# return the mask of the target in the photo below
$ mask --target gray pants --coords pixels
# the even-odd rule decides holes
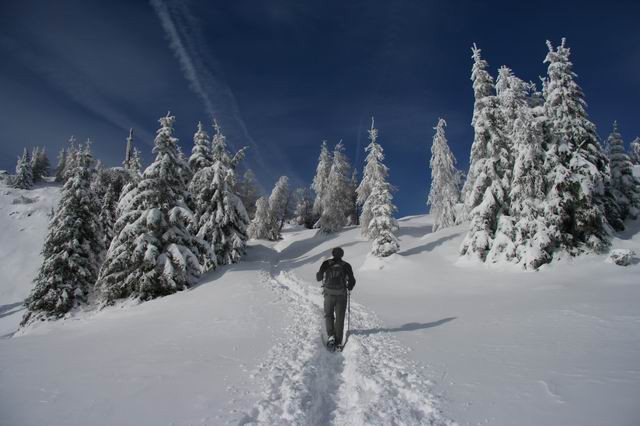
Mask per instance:
[[[324,296],[324,314],[327,333],[328,336],[335,336],[336,346],[342,343],[345,314],[347,303],[347,294],[336,295],[326,294]]]

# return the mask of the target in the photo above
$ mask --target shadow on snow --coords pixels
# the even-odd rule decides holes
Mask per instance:
[[[354,330],[350,331],[350,334],[355,335],[367,335],[379,333],[389,333],[420,330],[436,327],[457,319],[457,317],[448,317],[435,321],[427,323],[418,323],[414,322],[405,324],[399,327],[391,328],[378,328],[358,330]]]

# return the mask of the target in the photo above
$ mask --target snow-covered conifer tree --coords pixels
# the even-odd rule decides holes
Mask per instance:
[[[272,223],[269,206],[269,200],[265,197],[260,197],[256,202],[256,212],[249,226],[248,231],[250,238],[257,239],[269,239],[270,237]]]
[[[436,132],[433,138],[430,163],[431,173],[431,187],[427,203],[431,206],[430,211],[434,218],[433,232],[434,231],[456,225],[456,214],[455,207],[459,199],[459,192],[458,185],[459,173],[455,166],[456,162],[454,157],[448,145],[445,133],[446,120],[440,118],[435,128]]]
[[[189,168],[177,151],[177,140],[173,135],[174,117],[168,114],[159,120],[161,126],[155,139],[153,152],[156,156],[154,162],[147,167],[137,185],[121,197],[118,208],[120,214],[114,229],[116,235],[109,249],[98,280],[103,302],[112,303],[118,299],[131,297],[146,300],[180,291],[196,283],[202,268],[198,260],[199,252],[205,248],[204,243],[191,233],[190,226],[194,225],[193,214],[186,204],[187,192],[184,171]]]
[[[346,223],[346,217],[347,213],[350,209],[350,199],[349,195],[350,179],[350,167],[346,156],[344,152],[345,148],[341,141],[334,147],[333,159],[326,185],[322,190],[323,195],[322,197],[321,216],[319,220],[319,226],[322,232],[327,233],[335,232],[341,229]]]
[[[548,64],[548,75],[545,87],[545,114],[547,118],[550,136],[546,154],[546,170],[550,171],[547,178],[549,186],[547,210],[545,216],[551,220],[553,241],[555,246],[572,253],[583,251],[584,249],[600,251],[608,246],[609,240],[607,221],[605,217],[605,191],[608,184],[608,162],[599,142],[595,126],[589,119],[585,109],[586,104],[582,90],[576,82],[570,59],[570,51],[563,38],[561,45],[554,49],[551,43],[547,42],[549,50],[544,62]]]
[[[25,148],[21,157],[19,157],[16,166],[16,174],[11,180],[11,184],[14,188],[25,189],[31,189],[33,186],[33,177],[31,163],[29,156],[28,150]]]
[[[313,201],[310,190],[309,188],[298,188],[295,193],[296,206],[294,212],[295,220],[298,225],[302,225],[309,229],[313,227],[315,221],[313,213]]]
[[[369,228],[369,223],[372,217],[372,204],[367,204],[366,202],[372,191],[375,183],[386,179],[388,174],[388,168],[383,164],[384,156],[383,149],[377,141],[379,129],[375,128],[374,118],[372,117],[371,127],[368,131],[370,143],[365,149],[366,154],[365,163],[362,180],[356,190],[357,196],[357,204],[362,207],[359,220],[361,228],[361,232],[364,237],[368,236]]]
[[[609,155],[612,190],[619,208],[622,220],[629,218],[636,219],[640,208],[640,181],[633,174],[632,163],[624,148],[624,142],[621,135],[618,130],[617,122],[614,122],[612,132],[607,139],[607,144],[609,147]]]
[[[109,248],[110,244],[114,237],[114,227],[116,220],[116,209],[118,198],[113,184],[110,183],[104,195],[99,217],[103,232],[103,245],[105,249]]]
[[[276,183],[269,198],[269,212],[271,224],[268,239],[275,241],[281,238],[281,231],[284,224],[291,200],[291,194],[289,188],[289,180],[287,176],[281,176]]]
[[[327,145],[327,141],[322,141],[321,150],[319,157],[315,175],[311,187],[315,193],[315,197],[313,210],[316,217],[320,217],[322,210],[322,200],[325,194],[325,191],[327,187],[327,183],[332,165],[332,157]]]
[[[140,176],[142,172],[143,167],[142,163],[141,154],[140,150],[138,148],[134,147],[132,157],[130,162],[129,169],[136,178]]]
[[[236,263],[245,252],[249,219],[241,199],[235,194],[234,189],[236,184],[235,169],[231,166],[224,136],[220,128],[216,126],[216,140],[215,147],[218,155],[212,157],[213,164],[202,168],[194,176],[189,187],[194,200],[197,229],[197,236],[208,244],[208,252],[202,253],[202,263],[207,270],[219,265]],[[200,167],[206,163],[201,151],[194,164]],[[206,140],[205,135],[199,135],[200,139]]]
[[[513,260],[527,269],[536,269],[541,265],[551,260],[551,238],[547,220],[545,216],[545,197],[546,191],[544,137],[544,117],[536,114],[530,107],[523,107],[518,110],[517,117],[514,123],[513,141],[516,154],[513,179],[510,195],[513,221],[513,246],[507,247],[512,253],[506,253],[507,257],[515,254]]]
[[[500,247],[505,246],[510,219],[505,216],[508,211],[508,198],[512,167],[512,157],[508,140],[503,131],[504,120],[497,97],[491,95],[493,88],[491,76],[486,72],[486,62],[481,59],[480,52],[474,45],[472,50],[474,62],[472,77],[475,96],[475,103],[472,124],[474,128],[474,141],[472,147],[470,170],[465,185],[465,207],[470,219],[470,228],[461,246],[461,255],[484,261],[492,247],[497,230],[505,230],[500,232]]]
[[[259,197],[259,193],[257,181],[255,175],[251,169],[247,169],[241,178],[237,179],[235,191],[242,201],[246,209],[247,213],[252,220],[255,215],[256,202]]]
[[[372,217],[369,223],[368,230],[369,238],[373,241],[372,246],[372,253],[379,257],[386,257],[399,251],[399,242],[393,231],[398,230],[398,225],[393,215],[397,209],[392,202],[391,186],[385,181],[374,183],[372,191],[366,202],[371,204]]]
[[[211,144],[209,141],[209,137],[207,133],[204,129],[202,123],[198,122],[197,130],[193,137],[194,143],[192,150],[192,153],[189,159],[189,165],[194,174],[206,167],[212,166],[213,162],[211,151]]]
[[[32,171],[34,182],[39,182],[45,177],[49,175],[49,171],[50,165],[48,157],[46,153],[46,147],[35,147],[32,153],[31,162]]]
[[[34,287],[25,302],[27,311],[23,318],[22,324],[24,325],[39,319],[57,318],[61,317],[75,306],[85,302],[96,280],[104,247],[99,215],[99,201],[90,188],[93,170],[93,161],[88,145],[83,149],[78,151],[76,165],[62,189],[59,204],[50,223],[42,252],[43,262],[34,281]]]
[[[474,129],[474,139],[471,150],[469,166],[469,171],[462,192],[465,205],[465,213],[469,213],[474,206],[480,201],[476,197],[472,197],[472,190],[474,186],[480,165],[484,160],[487,155],[487,142],[482,131],[479,134],[477,127],[480,115],[483,109],[489,106],[495,105],[495,99],[490,103],[487,99],[491,99],[495,89],[492,77],[487,70],[489,64],[481,56],[481,50],[474,45],[472,49],[474,62],[472,69],[471,79],[473,83],[474,97],[475,101],[472,122]]]
[[[630,159],[634,165],[640,165],[640,137],[636,137],[636,139],[635,140],[631,142],[630,146],[629,155]]]
[[[65,148],[62,148],[59,152],[57,159],[58,159],[58,162],[56,167],[55,182],[63,182],[64,180],[63,176],[66,166],[66,162],[67,154]]]
[[[359,225],[359,217],[358,198],[357,189],[359,185],[358,180],[358,176],[357,169],[354,168],[351,177],[349,188],[349,193],[350,207],[347,213],[347,225]]]

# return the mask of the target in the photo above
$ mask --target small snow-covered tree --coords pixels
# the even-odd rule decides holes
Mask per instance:
[[[311,187],[315,193],[315,197],[313,209],[315,215],[319,218],[322,213],[322,201],[326,191],[329,175],[332,165],[332,157],[327,145],[327,141],[322,141],[321,150],[319,157],[315,175]]]
[[[90,187],[93,173],[93,159],[88,146],[78,152],[76,165],[62,189],[59,204],[50,223],[42,252],[43,262],[34,281],[34,287],[25,301],[27,311],[22,320],[22,326],[40,319],[55,319],[63,316],[75,306],[87,302],[87,298],[96,280],[104,247],[99,215],[99,201]]]
[[[549,172],[547,179],[549,183],[548,201],[546,215],[551,221],[554,246],[574,254],[586,250],[601,251],[609,245],[608,227],[605,212],[606,187],[608,183],[608,162],[599,142],[595,126],[588,118],[583,92],[575,80],[576,74],[572,71],[573,65],[569,59],[570,51],[563,38],[561,45],[554,49],[551,43],[547,42],[549,50],[544,62],[548,64],[548,75],[544,89],[545,99],[544,109],[548,122],[550,138],[547,143],[546,168]]]
[[[256,202],[256,212],[248,228],[249,237],[255,239],[270,239],[272,221],[271,218],[268,199],[265,197],[260,197]]]
[[[611,184],[613,191],[621,216],[622,220],[629,218],[636,219],[640,208],[640,181],[633,174],[633,166],[631,161],[624,148],[624,142],[618,128],[617,122],[614,122],[612,132],[607,139],[607,144],[609,147],[609,155],[611,179]]]
[[[189,159],[189,165],[192,171],[196,173],[206,167],[212,166],[213,162],[211,150],[211,146],[207,132],[205,131],[201,122],[198,121],[197,130],[193,137],[194,143],[192,150],[192,153]]]
[[[200,251],[205,249],[204,243],[192,234],[190,229],[194,224],[193,214],[186,204],[187,192],[184,171],[189,167],[177,151],[177,140],[173,135],[174,117],[168,114],[159,120],[161,126],[157,133],[154,143],[155,160],[144,172],[140,181],[120,198],[118,209],[120,214],[114,229],[116,236],[112,242],[101,270],[97,284],[101,292],[101,300],[108,304],[122,298],[134,298],[145,300],[170,294],[187,288],[196,283],[202,269],[198,259]]]
[[[236,181],[235,191],[242,201],[246,209],[247,213],[252,220],[255,215],[256,207],[256,202],[259,197],[259,193],[260,193],[255,175],[251,169],[249,169]]]
[[[67,154],[65,148],[62,148],[59,152],[57,159],[58,161],[56,168],[55,178],[55,182],[63,182],[64,180],[63,176],[65,171],[66,165]]]
[[[344,152],[344,145],[340,141],[336,146],[333,153],[333,159],[329,175],[326,182],[326,186],[323,190],[322,205],[321,209],[322,213],[319,222],[320,230],[324,233],[331,233],[336,232],[346,225],[346,214],[350,209],[350,198],[349,194],[350,182],[350,167],[346,156]]]
[[[634,165],[640,165],[640,137],[636,137],[636,139],[635,140],[631,142],[630,146],[629,155],[630,159]]]
[[[203,265],[207,269],[211,269],[218,265],[236,263],[245,252],[249,219],[243,204],[234,191],[236,183],[235,170],[231,165],[231,161],[221,129],[217,125],[216,130],[216,148],[218,155],[212,157],[213,163],[200,169],[194,176],[189,187],[194,199],[196,221],[197,225],[197,236],[206,242],[208,250],[201,255]],[[198,155],[199,160],[193,162],[199,167],[205,165],[205,160],[202,156]],[[201,140],[206,138],[200,135]]]
[[[31,163],[29,156],[28,150],[25,148],[21,157],[19,157],[16,166],[16,175],[11,179],[11,183],[14,188],[25,189],[31,189],[33,186],[33,177]]]
[[[492,88],[492,79],[485,70],[486,62],[480,58],[480,50],[473,46],[473,56],[474,62],[472,77],[476,98],[472,123],[474,130],[474,141],[472,147],[471,164],[466,184],[465,206],[470,218],[470,228],[461,246],[461,255],[466,257],[484,261],[491,249],[498,229],[501,248],[505,245],[509,228],[509,217],[504,217],[508,211],[508,198],[512,167],[509,142],[503,131],[504,120],[497,97],[490,95]]]
[[[427,203],[431,206],[430,211],[434,218],[433,232],[443,228],[454,226],[456,222],[456,214],[455,207],[459,198],[458,181],[459,177],[459,173],[455,166],[456,162],[454,157],[448,145],[445,133],[446,120],[440,118],[435,128],[436,132],[433,138],[430,163],[431,173],[431,188],[428,197]]]
[[[142,163],[141,154],[140,150],[134,146],[132,156],[129,167],[129,171],[133,174],[136,179],[141,175],[143,167]]]
[[[295,193],[296,206],[294,211],[296,224],[305,226],[308,230],[312,228],[315,222],[313,211],[313,201],[310,190],[307,188],[298,188]]]
[[[369,230],[369,222],[373,216],[371,203],[367,204],[366,202],[370,195],[376,182],[382,181],[386,179],[388,174],[388,168],[383,164],[384,154],[381,145],[377,142],[378,136],[378,130],[375,126],[374,118],[372,117],[371,127],[368,131],[370,143],[365,148],[366,156],[362,179],[356,191],[357,195],[357,204],[362,207],[359,220],[361,228],[361,234],[367,238]]]
[[[270,228],[268,239],[275,241],[281,238],[281,231],[285,221],[291,198],[291,194],[289,188],[289,180],[287,176],[281,176],[274,187],[269,198],[269,204]]]

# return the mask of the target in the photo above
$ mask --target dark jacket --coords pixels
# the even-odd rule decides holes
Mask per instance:
[[[340,259],[333,258],[329,260],[324,261],[321,266],[319,271],[317,272],[316,277],[317,281],[323,281],[324,276],[325,272],[330,266],[334,262],[338,262],[342,264],[346,277],[346,281],[345,286],[350,292],[354,287],[356,282],[351,265],[348,263]],[[325,288],[325,292],[329,291]]]

